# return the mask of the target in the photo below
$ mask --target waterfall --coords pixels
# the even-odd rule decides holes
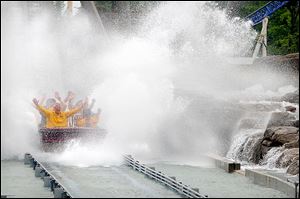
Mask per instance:
[[[226,157],[239,162],[243,165],[250,164],[258,164],[261,156],[261,143],[263,138],[264,132],[267,126],[267,124],[270,118],[272,108],[273,106],[273,110],[278,108],[278,104],[274,104],[266,103],[264,100],[260,102],[250,102],[248,103],[244,102],[240,104],[242,109],[243,107],[246,111],[245,115],[241,119],[237,126],[238,126],[235,135],[232,140],[233,140],[231,145],[227,153]]]
[[[278,168],[278,160],[281,156],[283,152],[283,147],[273,147],[263,156],[261,148],[261,143],[263,139],[264,133],[271,120],[272,113],[285,111],[285,106],[288,105],[284,102],[259,101],[257,102],[241,103],[241,108],[245,110],[245,115],[241,118],[233,137],[232,142],[226,156],[228,158],[240,162],[243,166],[257,164],[260,168],[273,169]]]
[[[247,129],[245,130],[240,131],[238,135],[234,136],[234,140],[227,154],[227,158],[234,159],[232,160],[237,160],[243,163],[244,162],[248,162],[257,163],[259,159],[260,143],[262,140],[264,131],[260,129]]]
[[[266,168],[271,169],[273,169],[277,167],[277,164],[276,163],[278,159],[281,155],[283,151],[282,149],[284,148],[281,147],[275,147],[271,148],[259,163],[261,165]]]

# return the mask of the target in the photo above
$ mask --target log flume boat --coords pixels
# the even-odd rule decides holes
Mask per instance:
[[[75,140],[81,142],[79,143],[94,142],[98,142],[104,139],[107,133],[105,129],[98,128],[94,128],[82,127],[78,128],[73,127],[71,128],[40,128],[39,131],[41,145],[43,150],[47,152],[54,151],[60,151],[64,150],[70,141],[71,141]]]

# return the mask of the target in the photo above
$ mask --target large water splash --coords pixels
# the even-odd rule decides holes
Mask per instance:
[[[242,92],[246,88],[259,83],[267,89],[274,89],[274,77],[278,85],[284,83],[284,79],[272,72],[261,74],[254,71],[245,71],[226,63],[226,57],[244,55],[252,46],[256,35],[247,22],[237,18],[229,19],[224,12],[211,3],[197,2],[168,2],[162,4],[141,21],[139,30],[127,37],[112,33],[108,46],[93,31],[87,17],[83,14],[56,22],[46,13],[29,21],[23,20],[23,13],[12,10],[8,12],[1,12],[1,95],[1,158],[21,157],[27,151],[38,151],[37,125],[39,116],[30,103],[33,96],[40,96],[44,93],[50,94],[57,90],[63,92],[73,90],[81,97],[88,95],[95,98],[103,111],[101,118],[101,127],[106,128],[109,133],[104,143],[98,146],[80,146],[74,145],[61,154],[52,154],[50,159],[68,164],[82,165],[86,166],[114,162],[121,159],[121,154],[131,153],[145,159],[154,158],[181,158],[190,159],[198,157],[202,153],[219,148],[218,138],[221,131],[225,135],[224,127],[233,126],[238,119],[239,113],[224,111],[224,104],[234,107],[234,101],[230,101],[233,94],[237,100],[246,94]],[[250,98],[256,99],[259,93],[250,94]],[[185,95],[187,91],[192,94]]]

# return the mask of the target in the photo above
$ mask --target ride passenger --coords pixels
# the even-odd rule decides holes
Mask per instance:
[[[96,128],[99,121],[99,117],[101,110],[102,109],[98,109],[98,112],[96,114],[92,113],[92,109],[95,103],[95,99],[93,99],[89,107],[87,104],[83,109],[81,115],[79,115],[76,117],[76,121],[75,123],[77,127],[89,127]]]
[[[87,127],[96,128],[99,122],[100,117],[101,109],[98,109],[97,113],[93,114],[90,109],[88,109],[83,111],[83,115],[79,116],[79,117],[76,121],[76,126],[79,127]]]
[[[101,110],[102,109],[98,108],[97,113],[91,115],[89,122],[89,126],[93,128],[96,128],[98,124],[100,119]]]
[[[39,111],[45,115],[46,119],[46,123],[45,127],[48,128],[64,127],[68,127],[68,118],[78,112],[83,108],[83,106],[88,102],[82,103],[77,107],[68,111],[62,111],[62,109],[61,104],[57,103],[53,106],[53,109],[47,109],[39,104],[37,99],[35,98],[34,97],[33,102],[34,104]]]
[[[48,99],[47,99],[45,107],[47,109],[52,109],[52,107],[56,104],[56,100],[54,98],[50,98]],[[42,128],[46,126],[46,117],[44,113],[43,112],[39,112],[41,113],[41,121],[39,127]],[[42,103],[39,103],[40,106],[42,106]]]
[[[61,110],[64,111],[66,111],[67,107],[66,100],[64,100],[61,99],[59,92],[56,91],[54,94],[55,98],[57,99],[61,106]],[[67,99],[69,97],[65,98]]]

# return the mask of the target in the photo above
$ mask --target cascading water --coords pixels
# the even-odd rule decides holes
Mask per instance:
[[[229,147],[233,130],[243,113],[237,105],[240,100],[256,100],[262,97],[261,90],[255,91],[248,88],[257,85],[273,94],[280,86],[285,86],[286,78],[275,72],[269,71],[249,71],[226,63],[227,57],[243,55],[252,47],[256,34],[247,22],[237,18],[230,19],[224,10],[220,10],[213,3],[201,2],[163,2],[140,22],[139,30],[127,37],[114,33],[110,33],[111,40],[107,46],[93,31],[87,17],[83,14],[65,20],[55,21],[46,13],[37,16],[29,22],[23,19],[24,13],[11,10],[6,6],[1,6],[1,151],[1,158],[22,157],[25,151],[35,152],[50,161],[57,161],[66,164],[87,166],[101,164],[119,164],[123,153],[129,153],[146,160],[153,158],[163,159],[196,160],[202,154],[211,151],[224,153],[225,149]],[[45,94],[51,95],[55,90],[65,93],[71,89],[80,97],[89,96],[97,100],[96,106],[100,106],[103,112],[101,118],[101,127],[106,128],[109,133],[104,143],[94,146],[83,146],[73,145],[61,154],[45,154],[38,150],[37,124],[40,116],[31,104],[31,98]],[[253,142],[249,140],[248,145],[253,146]]]
[[[268,125],[270,125],[270,120],[272,113],[277,112],[284,112],[287,105],[292,105],[298,107],[296,104],[292,104],[284,102],[260,101],[247,103],[244,102],[240,105],[245,108],[246,114],[237,125],[238,127],[232,140],[231,146],[226,155],[227,158],[240,162],[247,167],[247,166],[251,166],[268,169],[272,169],[279,168],[278,160],[284,151],[283,147],[276,147],[272,148],[261,158],[261,145],[263,138],[264,133]],[[290,114],[292,119],[297,119],[297,113],[293,113],[295,114]],[[251,113],[248,112],[251,110]]]
[[[278,168],[278,165],[277,167],[276,163],[278,159],[282,153],[283,152],[283,148],[281,147],[275,147],[271,149],[267,152],[267,153],[264,158],[260,163],[260,166],[261,164],[264,168],[273,169]]]

